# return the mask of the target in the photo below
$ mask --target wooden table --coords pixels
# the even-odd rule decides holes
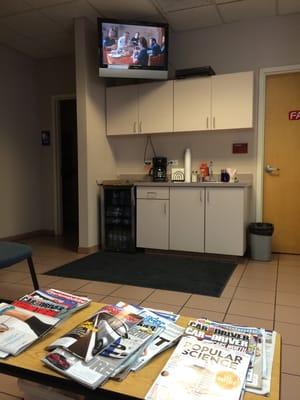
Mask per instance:
[[[55,328],[52,332],[22,353],[18,356],[9,358],[5,360],[0,360],[0,373],[2,373],[20,378],[63,389],[71,392],[84,394],[89,399],[144,399],[148,390],[162,369],[169,357],[173,349],[168,350],[158,356],[141,370],[135,373],[131,372],[127,378],[121,382],[110,380],[100,388],[93,391],[86,388],[60,375],[43,365],[40,360],[46,355],[45,347],[59,337],[90,316],[105,304],[92,302],[90,306],[78,312]],[[274,364],[272,374],[272,382],[271,393],[267,400],[279,400],[280,396],[280,353],[281,349],[280,340],[280,336],[278,335],[276,344]],[[247,392],[243,400],[262,400],[264,397],[248,393]],[[178,324],[185,326],[190,319],[189,317],[180,317]]]

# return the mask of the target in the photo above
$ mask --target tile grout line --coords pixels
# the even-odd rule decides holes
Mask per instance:
[[[238,288],[239,284],[243,277],[246,271],[247,267],[249,263],[249,259],[247,259],[247,264],[246,262],[245,268],[236,286],[233,294],[232,295],[224,314],[223,321],[224,322],[228,314],[229,309],[231,305],[235,294]]]
[[[280,255],[279,253],[279,257],[278,257],[276,269],[277,269],[276,273],[276,277],[275,294],[274,304],[273,317],[273,331],[275,328],[275,323],[276,313],[277,295],[278,288],[279,270]]]

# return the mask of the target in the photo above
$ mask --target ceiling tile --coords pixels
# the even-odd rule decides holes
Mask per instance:
[[[208,6],[206,7],[202,7],[168,13],[167,15],[167,19],[172,28],[176,31],[191,30],[220,24],[221,22],[220,18],[218,14],[215,6]]]
[[[94,8],[90,6],[88,2],[84,0],[77,0],[70,3],[59,5],[54,7],[50,7],[40,10],[41,13],[57,23],[65,30],[71,31],[73,27],[73,19],[83,16],[87,18],[96,25],[97,23],[97,18],[98,14]]]
[[[38,40],[39,44],[47,51],[45,57],[53,57],[68,54],[74,53],[74,38],[71,32],[70,34],[65,33],[61,33],[57,34],[50,35],[46,37],[40,37]]]
[[[166,12],[176,11],[205,6],[214,4],[214,0],[156,0],[160,7]]]
[[[34,40],[25,37],[13,31],[11,31],[1,26],[0,31],[0,43],[23,53],[34,58],[45,57],[47,53],[47,51],[43,49],[41,44]]]
[[[276,15],[276,0],[245,0],[237,2],[217,5],[223,20],[227,23],[236,21],[247,20],[253,18],[258,18]]]
[[[37,11],[28,12],[4,18],[2,18],[1,23],[3,23],[9,28],[20,34],[24,34],[26,36],[34,38],[41,36],[45,36],[52,33],[56,33],[62,31],[58,24],[52,21],[48,18]]]
[[[298,0],[278,0],[278,6],[279,14],[284,14],[299,13],[300,11],[300,1]]]
[[[0,11],[0,17],[2,16],[11,15],[19,12],[23,12],[32,8],[29,2],[28,1],[20,0],[1,0]]]
[[[243,0],[215,0],[215,2],[218,6],[218,4],[231,3],[245,1]]]
[[[110,18],[131,18],[129,19],[139,18],[145,16],[151,16],[157,13],[157,10],[153,4],[153,3],[148,0],[92,0],[87,0],[91,5],[97,9],[102,16]]]
[[[27,2],[31,4],[32,7],[36,8],[40,8],[52,6],[65,3],[71,2],[74,0],[26,0]]]

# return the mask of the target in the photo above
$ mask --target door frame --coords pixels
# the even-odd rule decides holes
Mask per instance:
[[[257,159],[256,182],[256,222],[262,222],[263,216],[263,191],[264,157],[264,146],[265,114],[265,104],[266,86],[266,82],[267,76],[272,75],[276,75],[296,72],[300,72],[300,64],[296,65],[292,65],[267,68],[260,69],[259,78],[258,110],[258,122],[257,145]]]
[[[52,120],[53,132],[52,146],[53,150],[52,154],[53,174],[53,205],[54,231],[55,235],[62,235],[63,231],[63,220],[62,197],[62,190],[61,167],[61,133],[60,120],[59,107],[60,101],[76,99],[76,94],[70,94],[68,95],[56,95],[51,97]]]

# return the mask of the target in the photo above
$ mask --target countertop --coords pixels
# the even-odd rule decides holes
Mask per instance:
[[[166,182],[160,182],[138,181],[133,183],[135,186],[168,187],[251,187],[251,182],[244,182],[240,181],[235,183],[213,182],[196,182],[198,183],[174,182],[170,181]]]

